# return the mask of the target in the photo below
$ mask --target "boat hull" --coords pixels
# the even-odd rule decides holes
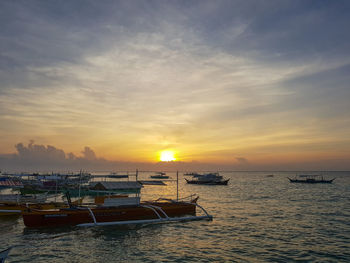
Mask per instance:
[[[31,209],[43,210],[50,209],[55,209],[67,207],[69,206],[66,204],[55,203],[37,204],[30,204],[24,205],[26,204],[10,204],[0,203],[0,217],[3,216],[12,216],[19,215],[24,211],[28,210],[28,208]]]
[[[106,222],[125,221],[138,220],[155,219],[160,218],[152,209],[143,206],[154,206],[161,207],[164,212],[170,217],[174,217],[186,215],[195,215],[196,206],[195,204],[179,202],[171,203],[173,202],[146,202],[141,204],[141,206],[119,207],[100,207],[90,208],[95,218],[96,222]],[[43,211],[35,210],[22,213],[24,223],[26,227],[44,227],[67,226],[74,226],[86,223],[94,223],[94,220],[88,208],[80,207],[81,208],[69,209],[51,210]],[[162,213],[158,211],[160,216],[165,217]]]
[[[190,184],[205,185],[227,185],[229,180],[228,178],[228,180],[218,181],[212,181],[190,180],[185,179],[189,185]]]
[[[163,175],[152,175],[154,176],[150,176],[150,178],[157,179],[169,179],[169,176]]]
[[[289,177],[290,182],[293,183],[304,183],[309,184],[324,183],[322,184],[328,183],[328,184],[332,183],[334,179],[330,180],[319,180],[307,179],[303,180],[295,179],[290,179]]]

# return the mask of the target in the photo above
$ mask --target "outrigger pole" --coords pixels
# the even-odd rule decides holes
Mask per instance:
[[[153,205],[149,206],[143,205],[142,207],[148,208],[152,210],[156,214],[158,218],[156,219],[134,220],[119,221],[105,222],[97,222],[94,214],[90,208],[87,208],[94,222],[92,223],[86,223],[78,224],[77,226],[81,227],[100,226],[117,225],[138,224],[161,223],[176,221],[182,221],[207,220],[213,220],[213,216],[209,215],[205,209],[201,206],[195,203],[193,204],[200,208],[201,208],[205,215],[201,216],[176,217],[168,217],[168,216],[161,207],[155,206]],[[162,213],[165,217],[161,217],[157,210]]]

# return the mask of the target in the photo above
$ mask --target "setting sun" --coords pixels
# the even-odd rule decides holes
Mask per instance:
[[[175,153],[173,151],[165,150],[167,151],[162,151],[160,154],[160,160],[166,162],[170,161],[174,161],[176,160],[174,156]]]

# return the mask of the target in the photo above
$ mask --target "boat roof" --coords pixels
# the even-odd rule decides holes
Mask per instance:
[[[119,182],[102,181],[100,182],[91,182],[90,185],[93,188],[97,186],[101,186],[107,190],[115,190],[132,189],[141,189],[142,187],[142,185],[138,182],[133,181]]]
[[[155,180],[140,180],[142,181],[137,181],[139,182],[143,185],[166,185],[163,181]]]

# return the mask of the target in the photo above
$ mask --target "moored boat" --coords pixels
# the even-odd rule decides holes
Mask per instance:
[[[45,193],[46,194],[34,195],[30,195],[12,194],[1,194],[0,197],[0,203],[13,203],[17,204],[22,203],[42,203],[46,201],[47,199],[47,194]]]
[[[20,203],[14,202],[0,202],[0,217],[3,216],[10,216],[21,215],[22,212],[27,210],[30,209],[42,210],[51,209],[68,208],[69,207],[68,203],[60,202],[55,202],[51,201],[53,202],[38,203],[18,202]],[[82,198],[72,202],[72,204],[77,205],[82,203],[83,199],[84,198]],[[95,200],[95,203],[98,203],[98,201]]]
[[[291,183],[306,183],[310,184],[321,183],[332,183],[335,179],[336,178],[330,179],[326,179],[321,175],[300,175],[293,178],[288,178]]]
[[[192,184],[211,185],[227,185],[229,180],[230,179],[225,179],[217,173],[209,173],[201,175],[198,174],[194,176],[193,177],[191,180],[187,179],[185,179],[188,184]]]
[[[121,203],[125,200],[120,200],[120,205],[104,206],[79,206],[65,209],[43,210],[37,210],[31,209],[22,213],[24,223],[26,227],[43,227],[66,226],[84,226],[121,224],[157,222],[160,221],[171,221],[171,218],[175,218],[190,214],[192,220],[196,219],[196,203],[179,202],[169,201],[162,201],[144,202],[137,204],[132,204],[122,205]]]
[[[156,172],[155,175],[151,175],[150,178],[157,179],[169,179],[169,175],[168,177],[165,172]]]
[[[126,182],[119,185],[119,191],[123,188],[130,190],[132,186],[136,190],[133,196],[121,196],[114,198],[107,197],[103,199],[103,203],[75,206],[71,204],[68,208],[52,209],[48,210],[28,209],[22,212],[23,220],[26,227],[44,227],[67,226],[90,226],[113,225],[133,224],[156,223],[160,223],[172,221],[181,221],[206,219],[210,220],[213,218],[201,206],[197,204],[198,197],[187,202],[178,200],[160,199],[153,201],[148,201],[140,202],[140,194],[141,185],[137,182]],[[205,215],[199,216],[196,215],[196,207],[201,208]],[[70,200],[69,192],[67,192],[67,199],[70,204]],[[103,186],[101,183],[98,188]]]
[[[43,210],[48,209],[55,209],[59,208],[68,207],[68,204],[62,203],[57,203],[51,202],[53,203],[48,203],[28,204],[22,204],[0,203],[0,217],[3,216],[10,216],[19,215],[24,211],[31,209]]]

